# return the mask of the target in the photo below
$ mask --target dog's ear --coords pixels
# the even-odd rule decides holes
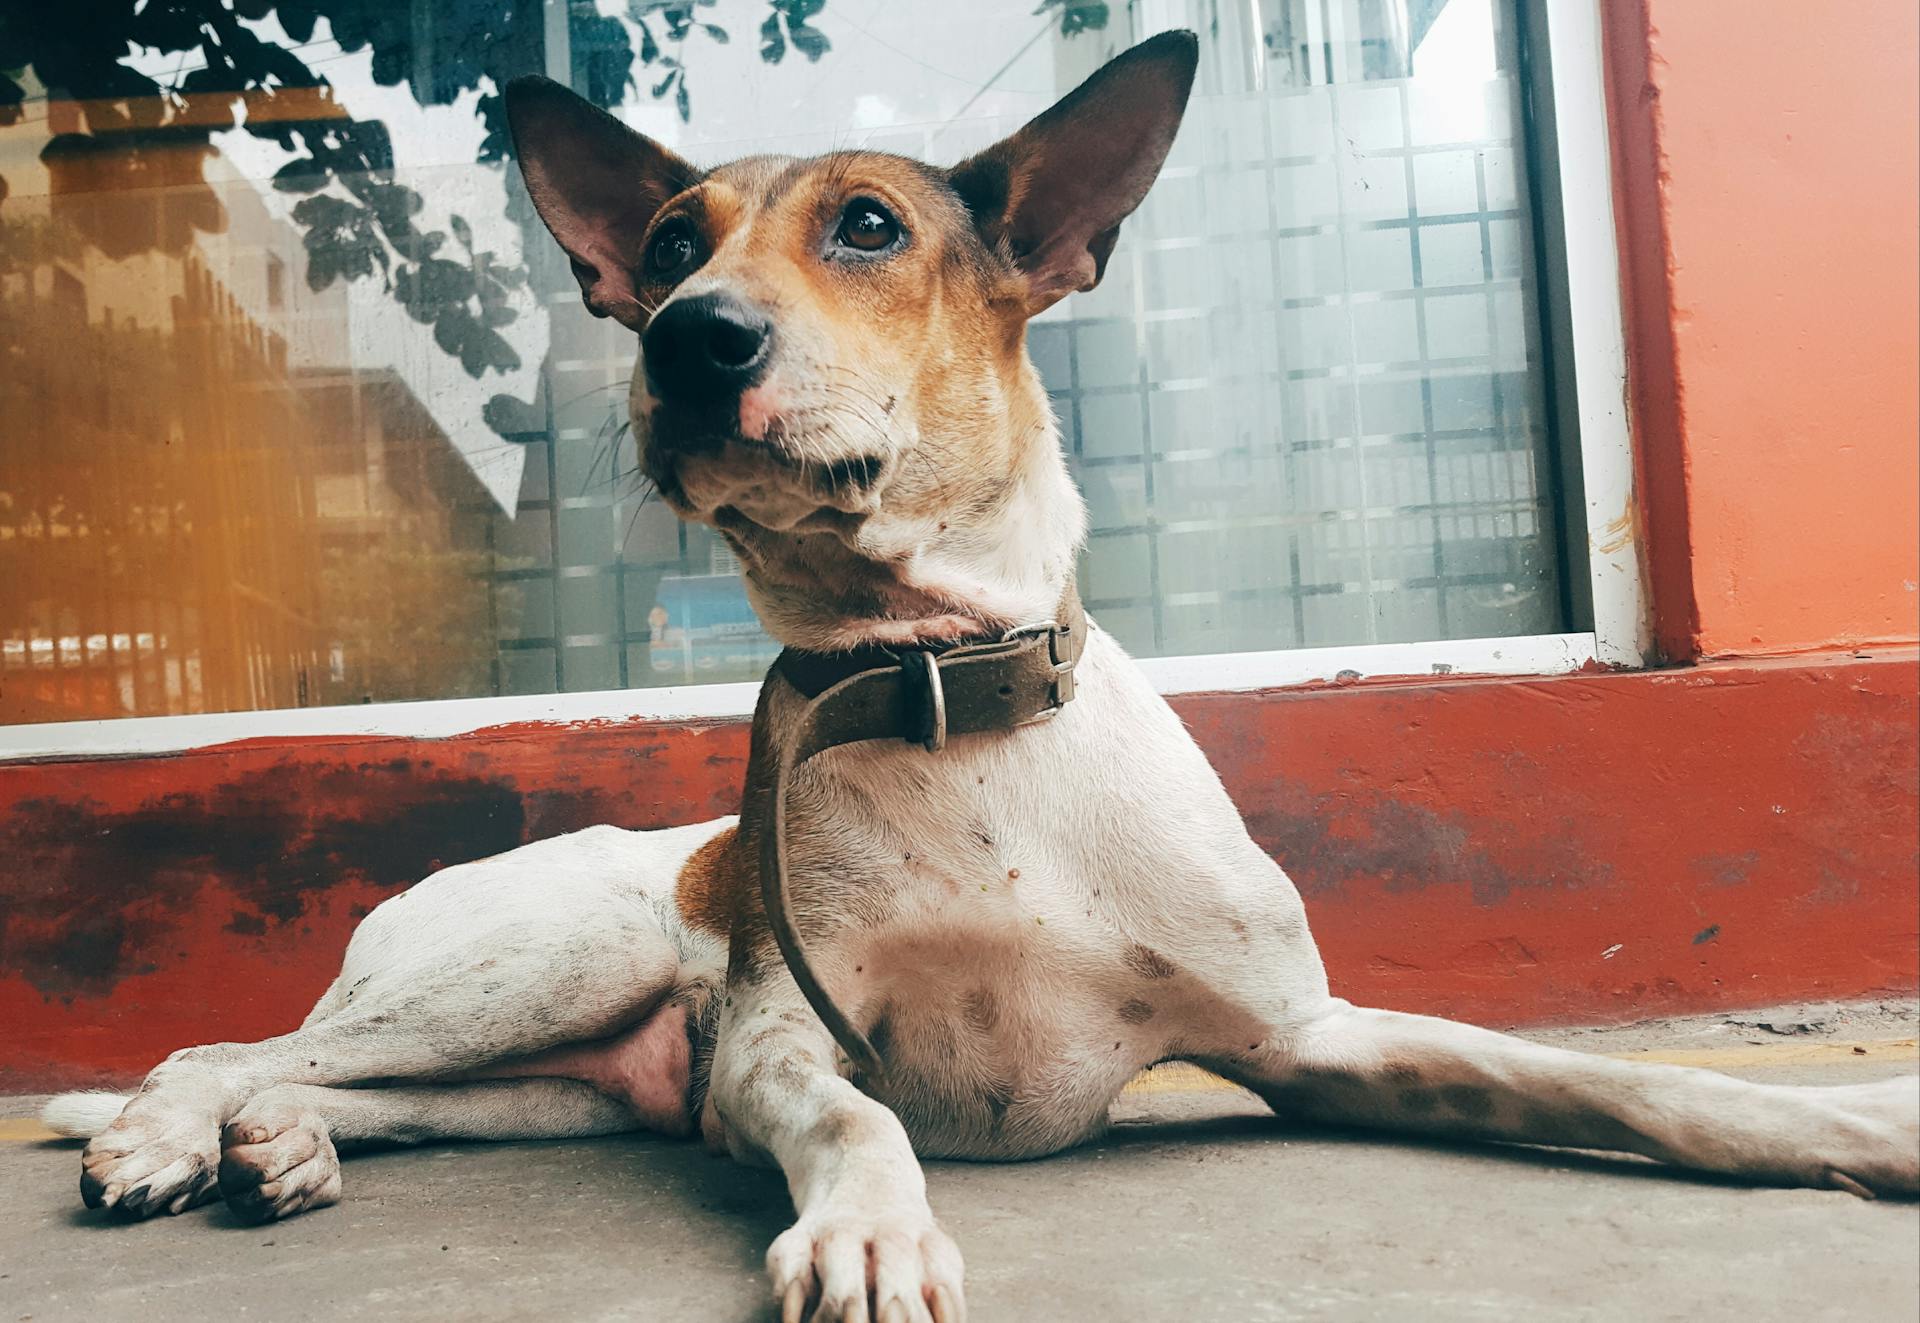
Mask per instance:
[[[985,242],[1014,264],[1025,280],[1028,317],[1071,293],[1090,289],[1098,282],[1118,237],[1119,225],[1145,198],[1172,145],[1190,93],[1198,58],[1198,38],[1190,31],[1158,34],[1115,58],[1059,102],[1005,140],[952,168],[949,180],[968,207]]]
[[[639,246],[647,226],[663,203],[701,180],[701,172],[661,145],[638,133],[557,82],[531,74],[511,81],[504,91],[507,116],[522,174],[538,214],[570,259],[587,307],[597,316],[609,316],[638,331],[644,319],[632,276],[641,259]]]

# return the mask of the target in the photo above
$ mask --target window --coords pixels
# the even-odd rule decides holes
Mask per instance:
[[[1543,380],[1514,31],[1491,0],[1457,0],[1445,5],[1287,3],[1262,7],[1257,31],[1248,6],[1221,6],[1199,99],[1165,173],[1103,285],[1034,329],[1032,342],[1057,402],[1094,520],[1084,577],[1090,609],[1140,656],[1549,633],[1567,628]]]
[[[1596,232],[1591,195],[1577,217],[1548,121],[1522,112],[1541,91],[1546,44],[1533,0],[983,0],[968,4],[779,0],[378,6],[335,23],[262,0],[192,33],[124,17],[130,56],[100,68],[72,62],[58,5],[24,22],[26,68],[0,94],[0,725],[753,681],[778,650],[753,619],[723,543],[647,500],[622,427],[634,337],[589,315],[511,171],[496,87],[514,73],[545,70],[696,160],[857,144],[949,162],[1011,130],[1133,40],[1174,25],[1203,32],[1199,92],[1163,179],[1125,233],[1102,287],[1050,310],[1029,335],[1093,518],[1081,589],[1098,620],[1142,658],[1245,657],[1258,678],[1276,651],[1496,639],[1565,639],[1591,630],[1582,433],[1566,287],[1607,283],[1565,255],[1576,225]]]

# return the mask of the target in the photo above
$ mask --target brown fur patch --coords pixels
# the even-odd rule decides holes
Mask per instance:
[[[1490,1091],[1483,1087],[1467,1085],[1450,1085],[1442,1088],[1440,1093],[1449,1108],[1469,1120],[1482,1121],[1491,1117],[1494,1110],[1494,1102]]]
[[[997,1025],[1000,1013],[998,999],[991,989],[983,987],[971,990],[962,998],[962,1011],[965,1022],[970,1029],[979,1034],[987,1034]]]
[[[697,849],[684,864],[676,881],[675,904],[682,919],[687,925],[724,938],[732,931],[734,918],[757,880],[757,874],[740,868],[736,828],[726,828]]]
[[[851,1148],[862,1136],[864,1128],[860,1116],[845,1107],[830,1110],[815,1123],[810,1136],[823,1150],[836,1151]]]
[[[1398,1096],[1402,1109],[1412,1116],[1424,1116],[1434,1111],[1438,1104],[1438,1099],[1431,1089],[1409,1088],[1401,1091]]]
[[[1153,1018],[1156,1009],[1149,1003],[1140,999],[1132,999],[1121,1005],[1117,1013],[1124,1022],[1131,1024],[1141,1024]]]
[[[1176,971],[1174,966],[1158,953],[1143,945],[1135,944],[1129,949],[1125,958],[1129,967],[1145,978],[1157,980],[1171,977]]]
[[[1349,1092],[1368,1091],[1371,1083],[1361,1074],[1349,1069],[1337,1067],[1314,1071],[1307,1077],[1312,1084],[1324,1090]]]

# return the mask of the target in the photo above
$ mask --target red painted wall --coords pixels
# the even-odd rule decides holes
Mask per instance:
[[[1723,665],[1682,672],[1355,686],[1303,692],[1189,696],[1176,702],[1264,845],[1297,880],[1338,991],[1363,1002],[1509,1024],[1619,1019],[1793,999],[1912,991],[1920,929],[1920,748],[1920,659],[1912,653],[1871,661]],[[456,739],[254,743],[172,756],[0,767],[0,1092],[132,1076],[185,1043],[267,1035],[293,1028],[332,976],[354,922],[372,904],[431,869],[595,822],[657,827],[727,812],[742,780],[746,727],[730,725],[504,729]]]
[[[1920,8],[1910,0],[1852,0],[1834,7],[1770,0],[1607,0],[1620,229],[1628,270],[1633,410],[1647,512],[1659,641],[1667,657],[1780,654],[1920,637],[1920,96]]]

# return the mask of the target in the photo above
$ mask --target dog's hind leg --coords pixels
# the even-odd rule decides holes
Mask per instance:
[[[568,1079],[532,1078],[452,1084],[346,1089],[304,1085],[277,1085],[253,1097],[222,1130],[218,1190],[238,1219],[259,1224],[339,1201],[341,1190],[339,1152],[370,1145],[422,1143],[443,1140],[516,1140],[584,1137],[639,1129],[641,1121],[630,1107],[584,1083]]]
[[[1638,1153],[1678,1166],[1778,1185],[1838,1188],[1862,1195],[1920,1195],[1920,1082],[1912,1077],[1838,1088],[1755,1084],[1707,1070],[1627,1061],[1550,1048],[1484,1029],[1431,1017],[1358,1008],[1334,999],[1303,1022],[1296,1020],[1262,1043],[1205,1063],[1257,1091],[1280,1113],[1321,1121],[1456,1137]]]
[[[222,1128],[257,1094],[281,1084],[332,1085],[471,1077],[506,1059],[621,1032],[644,1022],[684,980],[688,938],[673,919],[672,887],[680,862],[725,823],[646,835],[594,828],[442,872],[378,907],[355,932],[339,979],[301,1030],[260,1042],[215,1044],[176,1052],[150,1074],[137,1095],[83,1153],[81,1192],[86,1204],[141,1215],[179,1210],[214,1196]]]
[[[1180,923],[1152,935],[1164,977],[1141,994],[1172,1001],[1187,984],[1201,990],[1171,1028],[1175,1051],[1259,1093],[1278,1113],[1315,1121],[1449,1137],[1637,1153],[1680,1167],[1780,1185],[1840,1188],[1859,1194],[1920,1194],[1920,1084],[1913,1077],[1837,1088],[1750,1083],[1709,1070],[1634,1062],[1551,1048],[1489,1030],[1433,1017],[1360,1008],[1332,996],[1296,890],[1257,845],[1232,843],[1220,873],[1208,881],[1190,881]]]

